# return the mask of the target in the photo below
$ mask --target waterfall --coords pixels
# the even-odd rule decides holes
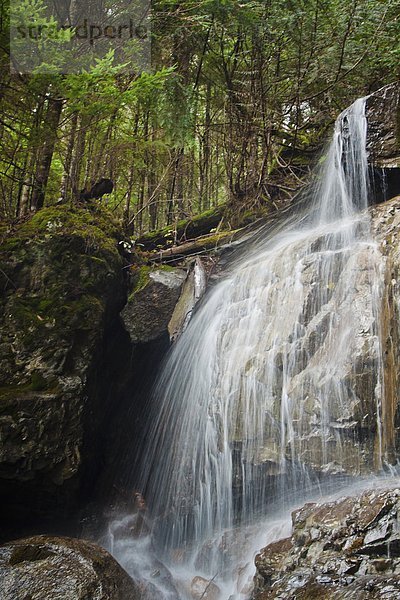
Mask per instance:
[[[345,476],[357,476],[382,469],[381,405],[383,392],[382,355],[379,326],[382,279],[382,258],[371,235],[367,209],[369,192],[366,141],[365,99],[359,99],[338,117],[330,146],[315,176],[315,183],[294,210],[258,232],[239,257],[233,260],[223,277],[210,288],[186,330],[172,348],[153,391],[139,488],[148,502],[154,543],[161,557],[170,565],[179,552],[188,571],[190,564],[211,578],[228,579],[231,559],[223,547],[228,532],[254,527],[260,517],[298,496],[303,497],[313,485],[327,486]],[[363,423],[362,409],[365,398],[365,381],[360,382],[360,354],[368,357],[368,392],[374,399],[374,410]],[[373,433],[373,441],[362,442],[367,430]],[[353,417],[360,413],[359,423]]]

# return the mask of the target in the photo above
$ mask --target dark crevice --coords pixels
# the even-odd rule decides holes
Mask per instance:
[[[371,197],[371,204],[378,204],[400,195],[400,168],[396,167],[388,168],[370,167]]]

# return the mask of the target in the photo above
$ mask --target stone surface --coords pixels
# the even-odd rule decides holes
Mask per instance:
[[[200,576],[197,576],[193,578],[191,585],[191,595],[194,600],[220,600],[221,596],[220,590],[218,586],[212,581],[206,579]]]
[[[398,524],[400,515],[400,489],[380,490],[366,490],[359,496],[343,498],[322,504],[307,504],[292,514],[292,537],[270,544],[256,556],[256,573],[253,600],[264,600],[276,598],[283,600],[309,600],[313,599],[338,600],[364,600],[380,598],[390,600],[400,597],[400,529]]]
[[[79,473],[83,463],[96,448],[91,441],[98,435],[99,424],[104,417],[105,407],[102,403],[108,388],[104,339],[107,331],[115,327],[125,296],[122,261],[117,249],[118,227],[108,212],[100,207],[81,209],[60,206],[42,210],[31,219],[10,231],[0,231],[2,256],[0,275],[3,293],[0,300],[0,505],[7,505],[10,515],[29,495],[30,509],[46,512],[51,505],[61,503],[65,508],[74,496],[79,486]]]
[[[171,341],[175,341],[188,324],[195,306],[206,290],[206,270],[200,258],[188,261],[186,268],[161,267],[155,268],[144,266],[135,270],[132,277],[131,289],[127,303],[123,309],[121,314],[124,325],[133,343],[140,344],[151,342],[160,338],[164,335],[168,334]]]
[[[204,265],[201,259],[197,257],[192,264],[188,275],[183,285],[181,293],[170,320],[168,324],[168,329],[171,340],[176,340],[186,327],[189,322],[195,306],[205,292],[207,281],[207,277]]]
[[[384,260],[384,271],[382,275],[384,284],[381,319],[381,328],[384,346],[384,400],[382,408],[382,449],[387,460],[394,464],[397,460],[400,449],[400,407],[398,400],[400,392],[400,239],[400,195],[387,202],[371,208],[373,232],[375,236]]]
[[[143,266],[135,275],[133,289],[129,295],[128,301],[121,314],[126,329],[129,333],[133,343],[146,343],[160,337],[168,331],[168,325],[180,295],[182,287],[187,275],[184,269],[151,269]]]
[[[400,377],[400,313],[400,196],[370,209],[371,225],[375,239],[360,247],[345,264],[343,274],[333,267],[325,304],[317,313],[312,309],[318,302],[315,292],[321,279],[318,264],[310,253],[310,261],[304,260],[298,273],[303,285],[303,306],[299,327],[301,331],[295,350],[294,373],[286,389],[290,402],[293,432],[286,452],[289,459],[293,451],[301,463],[320,475],[360,474],[379,469],[382,459],[394,465],[400,449],[400,412],[398,404]],[[280,429],[271,426],[266,435],[266,443],[259,447],[256,458],[270,475],[280,474]],[[279,423],[281,411],[281,377],[286,347],[277,353],[275,368],[269,372],[268,383],[273,375],[277,390],[271,397],[269,408],[274,419]],[[260,353],[248,365],[249,373],[257,373],[257,380],[263,383],[265,376],[265,357]],[[354,293],[339,303],[334,291],[350,280],[354,283]],[[349,339],[335,329],[335,323],[359,323],[354,335]],[[331,339],[336,352],[335,340],[341,336],[347,340],[338,357],[343,359],[332,362],[329,358],[332,354]],[[377,315],[373,307],[373,293],[383,298]],[[377,381],[381,362],[384,368],[384,382]],[[384,352],[381,357],[378,336],[383,339]],[[381,406],[377,414],[377,399],[382,391]],[[236,442],[240,443],[241,433],[239,422]],[[321,393],[326,403],[320,401]]]
[[[371,164],[377,167],[386,168],[400,167],[400,85],[396,83],[382,88],[368,97],[366,107],[366,113],[368,121],[367,140],[367,147]]]
[[[6,544],[0,547],[0,597],[5,600],[143,600],[140,589],[110,554],[95,544],[87,541],[69,538],[35,536]]]

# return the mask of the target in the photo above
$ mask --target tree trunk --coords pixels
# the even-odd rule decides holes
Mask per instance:
[[[86,132],[87,130],[86,121],[83,115],[80,115],[76,142],[72,158],[71,167],[71,185],[73,197],[74,200],[79,200],[80,192],[80,178],[85,147]]]
[[[78,117],[77,113],[74,113],[71,121],[70,130],[68,138],[66,154],[64,165],[64,169],[61,182],[60,189],[60,200],[64,202],[67,200],[68,194],[70,188],[71,182],[71,168],[73,152],[76,136],[76,131],[77,127]]]
[[[39,152],[35,178],[31,201],[31,208],[35,213],[42,208],[44,204],[45,195],[55,144],[57,137],[57,130],[61,114],[63,103],[62,98],[49,98],[46,116],[45,131],[45,138],[42,147]]]

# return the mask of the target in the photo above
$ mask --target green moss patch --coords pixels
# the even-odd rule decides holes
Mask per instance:
[[[2,244],[4,251],[12,251],[17,249],[27,241],[39,241],[43,243],[51,238],[67,238],[73,249],[76,242],[81,245],[84,251],[90,252],[94,250],[107,251],[116,251],[116,242],[120,237],[118,224],[111,213],[99,204],[89,208],[72,207],[65,205],[61,205],[43,209],[37,212],[31,219],[16,227]]]

